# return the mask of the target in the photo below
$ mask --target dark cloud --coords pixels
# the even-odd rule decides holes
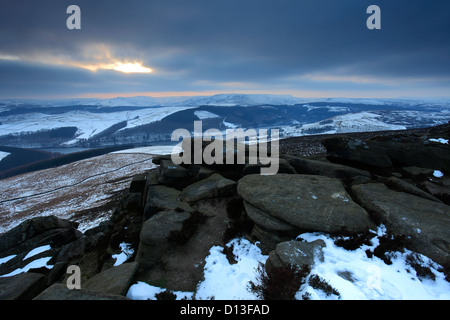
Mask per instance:
[[[0,54],[34,57],[43,56],[88,63],[95,54],[96,45],[105,45],[116,59],[134,59],[143,61],[145,65],[155,69],[156,73],[149,75],[125,75],[110,71],[93,73],[79,68],[32,64],[21,61],[0,64],[1,73],[8,76],[15,81],[2,80],[3,91],[30,94],[29,84],[36,78],[56,79],[63,77],[64,81],[55,81],[57,90],[75,94],[90,92],[158,91],[219,90],[221,83],[246,82],[265,88],[275,85],[279,88],[316,88],[320,90],[346,90],[346,84],[350,88],[365,88],[369,90],[398,87],[391,84],[397,81],[401,84],[403,79],[425,80],[437,87],[446,88],[450,73],[450,43],[447,38],[450,27],[450,2],[446,0],[421,1],[389,0],[290,0],[215,0],[89,1],[85,0],[69,1],[28,1],[4,0],[0,5]],[[70,31],[65,27],[67,6],[75,3],[80,6],[82,13],[82,30]],[[366,26],[366,8],[373,3],[379,5],[382,12],[382,30],[368,30]],[[387,83],[345,81],[345,77],[359,77],[367,79],[388,79]],[[51,80],[41,83],[42,91],[51,91]],[[312,80],[309,75],[323,76]],[[208,88],[207,83],[216,84]]]

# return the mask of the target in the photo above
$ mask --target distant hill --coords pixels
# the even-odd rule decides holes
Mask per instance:
[[[438,99],[409,100],[405,99],[315,99],[299,98],[287,95],[267,95],[222,94],[212,96],[155,98],[149,97],[120,97],[112,99],[77,99],[44,101],[40,100],[0,100],[0,145],[23,148],[44,148],[67,147],[100,148],[128,144],[151,144],[158,141],[169,141],[173,130],[181,128],[193,131],[193,122],[200,119],[203,123],[203,131],[212,128],[223,130],[237,128],[268,128],[279,129],[281,137],[299,136],[313,134],[407,129],[425,127],[447,123],[450,119],[450,100]]]

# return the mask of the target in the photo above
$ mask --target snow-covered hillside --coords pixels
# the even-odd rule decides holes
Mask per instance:
[[[76,221],[80,223],[79,229],[84,231],[97,225],[110,217],[118,200],[122,197],[121,192],[127,189],[133,176],[155,167],[151,160],[153,154],[170,153],[171,147],[163,148],[159,147],[155,148],[150,147],[145,149],[123,151],[92,158],[53,168],[24,174],[2,180],[0,184],[0,233],[7,231],[25,220],[37,216],[55,215],[59,217]]]
[[[35,100],[0,100],[0,145],[15,147],[52,148],[65,146],[80,147],[97,147],[126,144],[146,144],[161,140],[169,140],[172,132],[180,127],[191,131],[194,121],[201,120],[205,123],[204,130],[215,128],[222,130],[229,128],[270,128],[279,129],[284,136],[294,136],[310,134],[352,132],[383,130],[398,130],[407,128],[424,127],[445,123],[450,120],[450,101],[443,100],[371,99],[306,99],[285,95],[268,95],[221,94],[211,96],[154,98],[150,97],[119,97],[111,99],[73,99],[45,101]],[[45,132],[65,128],[66,136],[59,136],[54,132],[52,142],[45,141]],[[69,138],[67,131],[68,127],[73,133]]]
[[[94,113],[86,111],[72,111],[65,113],[57,114],[32,113],[24,115],[13,115],[2,118],[3,123],[0,127],[0,135],[5,135],[24,132],[35,132],[41,130],[47,130],[64,127],[70,127],[74,126],[78,128],[75,140],[67,142],[69,145],[81,139],[88,139],[116,124],[127,120],[126,126],[121,129],[131,128],[160,120],[169,115],[182,110],[188,109],[190,107],[156,107],[154,108],[146,108],[134,110],[103,113]]]
[[[386,123],[382,121],[380,121],[381,115],[369,112],[362,112],[358,113],[351,113],[334,117],[314,123],[302,125],[286,126],[281,129],[285,137],[292,136],[297,136],[319,134],[333,134],[353,132],[366,132],[375,131],[398,130],[403,130],[407,128],[405,126]]]

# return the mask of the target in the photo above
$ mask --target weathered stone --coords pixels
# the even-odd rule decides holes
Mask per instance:
[[[225,197],[234,195],[236,192],[236,183],[233,181],[225,178],[218,174],[214,174],[209,177],[200,181],[190,185],[187,187],[180,193],[179,198],[183,201],[190,202],[194,202],[203,199],[218,197]]]
[[[157,155],[152,157],[152,163],[157,164],[155,165],[160,165],[161,161],[163,160],[167,160],[171,161],[171,155]]]
[[[416,251],[425,255],[439,263],[446,265],[450,265],[450,207],[444,204],[429,200],[405,193],[391,190],[382,183],[353,186],[352,190],[359,203],[375,216],[377,220],[380,220],[394,234],[403,235],[407,236],[410,241],[411,250]]]
[[[249,204],[258,210],[251,210],[249,217],[269,230],[278,230],[292,226],[300,230],[309,230],[331,232],[345,231],[350,232],[360,232],[368,229],[370,224],[369,216],[365,210],[353,202],[351,198],[347,193],[339,180],[321,176],[309,175],[298,175],[280,174],[271,176],[253,175],[244,176],[238,183],[238,192],[244,199],[247,208]],[[252,217],[253,212],[259,218]],[[260,212],[264,212],[264,216],[260,214]],[[280,226],[279,221],[283,222]]]
[[[182,231],[183,222],[189,218],[190,214],[184,211],[168,210],[159,212],[146,221],[144,222],[140,236],[140,242],[136,258],[135,260],[140,263],[144,267],[148,268],[154,265],[168,249],[170,245],[167,240],[172,231]]]
[[[290,233],[294,232],[299,229],[295,226],[277,217],[277,216],[263,210],[262,210],[246,201],[244,201],[245,210],[248,216],[255,224],[273,232]]]
[[[295,169],[297,173],[302,174],[321,175],[332,178],[337,178],[341,180],[345,183],[347,183],[356,177],[365,177],[370,179],[371,175],[368,171],[362,170],[347,166],[328,162],[315,160],[307,159],[300,157],[288,155],[282,155]]]
[[[68,289],[65,284],[54,284],[48,288],[38,295],[32,300],[130,300],[125,297],[121,295],[107,294],[102,293],[83,289]]]
[[[5,233],[0,236],[0,254],[23,243],[25,241],[43,233],[49,230],[55,229],[68,228],[72,228],[77,229],[78,223],[73,222],[66,220],[60,219],[54,216],[45,216],[43,217],[38,217],[27,220],[23,222],[16,227]]]
[[[136,275],[136,279],[150,283],[164,283],[164,287],[173,291],[188,291],[192,292],[196,290],[198,285],[202,280],[204,276],[205,259],[210,253],[211,246],[224,246],[224,233],[229,221],[227,217],[226,207],[229,200],[226,198],[219,198],[217,199],[205,199],[197,202],[198,210],[207,218],[201,223],[196,224],[196,231],[183,243],[175,243],[171,242],[170,248],[162,252],[160,257],[161,263],[155,264],[152,268],[148,269],[141,268]],[[188,224],[195,222],[191,217]]]
[[[0,275],[7,274],[24,267],[30,262],[30,259],[24,259],[27,253],[35,248],[47,245],[52,247],[44,253],[46,257],[56,257],[61,247],[69,243],[76,241],[82,237],[82,233],[74,228],[78,224],[65,220],[59,219],[53,216],[34,218],[26,221],[0,236],[0,246],[7,250],[0,253],[0,257],[10,256],[15,255],[15,257],[5,263],[0,264]],[[44,256],[34,256],[33,259],[44,257]]]
[[[389,158],[383,145],[370,141],[363,141],[359,139],[342,136],[333,136],[322,140],[322,143],[327,150],[327,158],[331,161],[372,170],[379,170],[384,171],[392,167],[392,160]]]
[[[140,212],[142,212],[142,194],[140,193],[128,193],[122,200],[121,205],[121,209],[129,211]]]
[[[407,182],[401,179],[395,177],[391,177],[386,180],[385,184],[392,189],[396,191],[400,191],[408,193],[422,198],[427,199],[432,201],[441,202],[440,200],[428,193],[410,183]]]
[[[323,262],[324,257],[323,256],[322,248],[326,246],[322,240],[318,240],[311,242],[289,241],[279,243],[276,247],[276,249],[269,253],[269,258],[266,260],[265,267],[268,273],[274,268],[292,265],[300,267],[307,265],[313,267],[316,261]]]
[[[402,172],[407,176],[415,178],[420,178],[422,179],[428,176],[432,175],[434,170],[426,168],[423,168],[415,166],[407,166],[409,167],[405,167],[401,168]]]
[[[267,255],[273,250],[274,250],[279,243],[290,240],[294,237],[298,235],[293,233],[289,236],[288,233],[278,232],[271,230],[267,230],[257,224],[255,224],[252,229],[251,234],[251,239],[258,242],[258,246],[261,250],[262,254]]]
[[[390,141],[385,141],[383,145],[389,157],[396,167],[400,167],[417,166],[415,167],[428,168],[438,170],[450,171],[450,145],[438,144],[428,145],[422,142],[410,143]]]
[[[81,278],[82,282],[101,271],[104,262],[107,256],[107,250],[111,237],[112,226],[108,223],[102,223],[98,226],[88,230],[84,233],[83,242],[83,249],[81,253],[81,257],[79,258],[73,257],[76,259],[68,264],[75,264],[79,266],[81,270]],[[74,244],[67,249],[75,250],[76,253],[79,249],[76,243],[72,243]]]
[[[425,181],[424,184],[425,189],[431,194],[435,197],[441,199],[445,204],[450,205],[450,187],[443,185],[437,184],[433,182],[427,181]]]
[[[350,181],[350,182],[349,186],[352,186],[360,184],[372,183],[375,182],[371,179],[365,176],[354,176]]]
[[[252,164],[248,163],[249,161],[247,160],[243,170],[243,175],[254,174],[260,174],[261,172],[261,168],[268,167],[269,167],[273,164],[270,163],[264,165],[258,162],[257,164]],[[279,158],[278,161],[278,169],[277,173],[297,174],[295,173],[297,173],[294,167],[285,159]],[[267,161],[271,160],[272,159],[268,159]]]
[[[206,167],[194,164],[190,164],[188,168],[191,173],[194,177],[194,178],[198,180],[202,180],[209,177],[210,176],[215,173],[214,171]]]
[[[179,197],[182,192],[176,189],[165,186],[159,185],[154,186],[149,186],[147,192],[147,201],[145,205],[144,212],[145,218],[149,218],[156,213],[163,210],[172,210],[179,209],[177,210],[192,212],[193,210],[188,203],[180,201]]]
[[[83,283],[83,289],[99,292],[107,294],[112,294],[121,295],[125,296],[129,288],[132,283],[134,275],[138,267],[138,262],[130,262],[108,269],[97,274]]]
[[[158,172],[159,168],[157,168],[150,170],[146,175],[146,181],[144,189],[142,196],[142,200],[141,205],[144,208],[147,201],[148,189],[151,186],[157,185],[159,184],[158,179]]]
[[[157,185],[158,183],[158,167],[157,169],[153,169],[148,172],[146,178],[146,187],[152,185]]]
[[[143,193],[145,188],[147,176],[147,174],[143,173],[142,174],[138,174],[133,177],[131,183],[130,182],[129,192],[132,193]]]
[[[179,165],[174,164],[171,160],[161,160],[159,170],[158,178],[158,182],[167,186],[176,187],[181,189],[191,183],[193,179],[189,170]]]
[[[33,298],[46,288],[46,277],[42,274],[29,272],[27,273],[21,273],[14,276],[8,277],[0,277],[0,300],[29,300]]]

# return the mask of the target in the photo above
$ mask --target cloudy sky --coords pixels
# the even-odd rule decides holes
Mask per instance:
[[[35,0],[0,0],[0,98],[71,98],[88,97],[202,95],[221,93],[260,93],[289,94],[302,97],[412,97],[450,96],[450,0],[172,0]],[[369,30],[366,26],[368,5],[377,4],[381,10],[381,30]],[[81,8],[81,30],[69,30],[65,23],[70,16],[65,10],[73,3]]]

